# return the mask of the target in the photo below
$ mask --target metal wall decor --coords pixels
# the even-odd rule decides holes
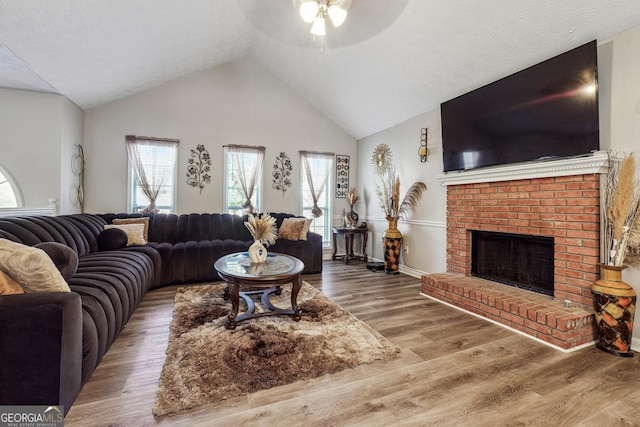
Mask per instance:
[[[428,153],[427,144],[428,128],[422,128],[421,130],[420,147],[418,152],[420,157],[420,161],[423,163],[427,161]]]
[[[350,162],[349,155],[336,155],[336,191],[335,198],[346,198],[349,191],[349,180]]]
[[[187,184],[195,188],[199,188],[200,195],[205,185],[211,182],[211,177],[209,174],[211,170],[211,158],[208,152],[202,144],[198,144],[195,150],[191,148],[191,157],[188,161],[187,174]]]
[[[71,166],[76,182],[72,187],[71,200],[74,205],[78,204],[80,207],[80,212],[83,213],[84,211],[83,207],[84,203],[84,183],[85,161],[83,147],[77,143],[76,148],[76,152],[72,157],[71,162]]]
[[[277,190],[282,192],[283,198],[287,189],[287,188],[292,186],[291,176],[292,166],[291,160],[285,152],[280,152],[276,158],[275,162],[273,166],[274,171],[272,172],[273,180],[272,187]]]
[[[380,144],[376,146],[372,154],[371,160],[373,168],[374,173],[378,175],[382,175],[386,173],[392,166],[393,162],[393,158],[392,153],[388,145],[384,144]]]

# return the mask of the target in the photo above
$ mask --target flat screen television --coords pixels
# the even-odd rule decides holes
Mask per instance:
[[[591,42],[441,104],[442,136],[444,164],[445,172],[532,161],[564,158],[585,155],[599,150],[599,130],[597,84],[597,41]]]

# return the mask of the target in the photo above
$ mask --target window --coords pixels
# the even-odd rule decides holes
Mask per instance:
[[[241,215],[247,212],[261,212],[262,204],[262,174],[265,151],[265,147],[232,145],[229,145],[225,147],[225,191],[224,195],[225,211],[232,214]]]
[[[175,211],[175,195],[176,167],[178,140],[132,136],[126,136],[130,170],[130,212],[156,212],[169,213]]]
[[[18,207],[19,198],[18,197],[18,193],[14,183],[10,179],[9,174],[0,167],[0,208],[14,208]]]
[[[331,196],[330,188],[332,188],[331,178],[332,174],[334,154],[330,153],[320,153],[300,151],[302,170],[301,176],[302,202],[302,214],[306,217],[311,218],[315,218],[310,227],[310,230],[323,236],[323,245],[328,247],[330,243],[331,217],[332,215]]]

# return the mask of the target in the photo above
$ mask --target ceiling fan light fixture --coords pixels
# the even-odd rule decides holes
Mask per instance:
[[[323,50],[323,41],[326,34],[326,19],[328,16],[334,27],[339,27],[345,22],[352,0],[292,0],[293,7],[297,10],[304,22],[312,24],[310,32],[313,36],[314,40],[318,37],[320,41],[321,49],[321,53]]]
[[[320,7],[317,1],[312,0],[310,1],[303,1],[299,6],[299,12],[302,19],[307,23],[312,23],[318,14],[318,12]]]
[[[317,36],[325,36],[326,34],[325,20],[324,17],[319,16],[317,17],[316,17],[311,28],[310,33]]]
[[[340,7],[334,4],[328,7],[328,14],[331,20],[334,27],[338,27],[342,25],[346,19],[347,15],[347,10]]]

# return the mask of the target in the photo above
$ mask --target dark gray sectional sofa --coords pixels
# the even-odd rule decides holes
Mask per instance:
[[[77,252],[78,264],[76,272],[67,281],[72,292],[47,292],[0,296],[0,405],[21,404],[59,404],[67,411],[127,322],[146,293],[151,289],[167,285],[220,280],[212,267],[216,259],[230,253],[247,250],[253,239],[244,225],[246,217],[224,214],[149,215],[148,244],[104,249],[104,226],[117,218],[140,217],[138,214],[76,214],[54,217],[0,217],[0,237],[31,246],[44,242],[60,242]],[[303,274],[322,272],[322,237],[309,231],[307,240],[296,241],[280,239],[268,250],[296,256],[306,264]],[[288,214],[270,214],[276,218],[278,228]]]
[[[244,224],[246,216],[213,213],[215,214],[167,214],[145,215],[150,217],[148,234],[149,246],[157,250],[162,259],[159,283],[154,286],[214,280],[220,280],[212,266],[214,261],[227,254],[247,250],[253,239]],[[305,265],[304,274],[322,272],[322,237],[315,233],[308,233],[307,240],[294,240],[279,239],[268,250],[292,255],[302,260]],[[115,218],[135,218],[143,216],[139,214],[106,214],[100,216],[108,223],[112,223]],[[294,217],[294,215],[283,213],[270,213],[276,220],[276,227],[280,227],[285,218]]]

